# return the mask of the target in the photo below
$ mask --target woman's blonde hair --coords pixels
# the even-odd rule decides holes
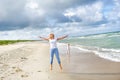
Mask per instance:
[[[50,33],[49,36],[49,38],[54,38],[54,34],[52,33]]]

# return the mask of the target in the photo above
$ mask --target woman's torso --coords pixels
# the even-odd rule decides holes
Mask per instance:
[[[49,39],[50,47],[51,49],[56,48],[57,48],[57,39]]]

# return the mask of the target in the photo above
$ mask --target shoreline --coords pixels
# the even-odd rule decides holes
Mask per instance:
[[[119,80],[120,78],[120,72],[119,67],[120,69],[120,63],[118,63],[101,58],[97,56],[93,53],[91,53],[80,51],[74,48],[71,49],[70,63],[66,52],[66,45],[62,45],[58,46],[60,54],[62,65],[63,63],[63,72],[59,72],[59,67],[57,62],[55,58],[54,59],[53,67],[53,71],[49,71],[49,47],[48,43],[40,42],[41,41],[37,41],[35,42],[26,42],[12,45],[10,45],[5,48],[6,50],[2,54],[10,54],[6,57],[5,55],[6,61],[3,63],[0,63],[0,72],[1,73],[3,74],[0,74],[0,78],[2,80],[62,80],[91,80],[89,79],[96,80],[102,80],[100,79],[107,80]],[[6,49],[12,48],[10,50],[8,51]],[[16,47],[14,48],[13,48],[10,47],[12,46]],[[1,55],[0,53],[0,57],[1,57]],[[0,62],[2,61],[2,60],[0,60]],[[0,48],[2,51],[1,47]]]
[[[79,51],[79,52],[88,53],[94,53],[95,55],[100,57],[101,58],[112,61],[116,62],[120,62],[120,49],[112,49],[104,48],[94,47],[90,46],[92,47],[88,46],[78,45],[73,45],[72,43],[71,48],[72,49],[73,48]],[[70,43],[59,43],[59,46],[64,45],[64,46]]]

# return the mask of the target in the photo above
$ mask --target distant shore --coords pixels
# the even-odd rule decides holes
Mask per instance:
[[[24,42],[33,41],[35,40],[0,40],[0,45],[5,45],[12,44],[20,42]]]

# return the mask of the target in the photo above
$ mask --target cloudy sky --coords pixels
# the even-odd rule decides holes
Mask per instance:
[[[37,36],[39,35],[44,36],[48,36],[48,34],[52,32],[59,36],[63,35],[68,34],[71,36],[76,36],[83,35],[100,33],[116,31],[120,31],[120,0],[0,0],[0,39],[38,39]]]

